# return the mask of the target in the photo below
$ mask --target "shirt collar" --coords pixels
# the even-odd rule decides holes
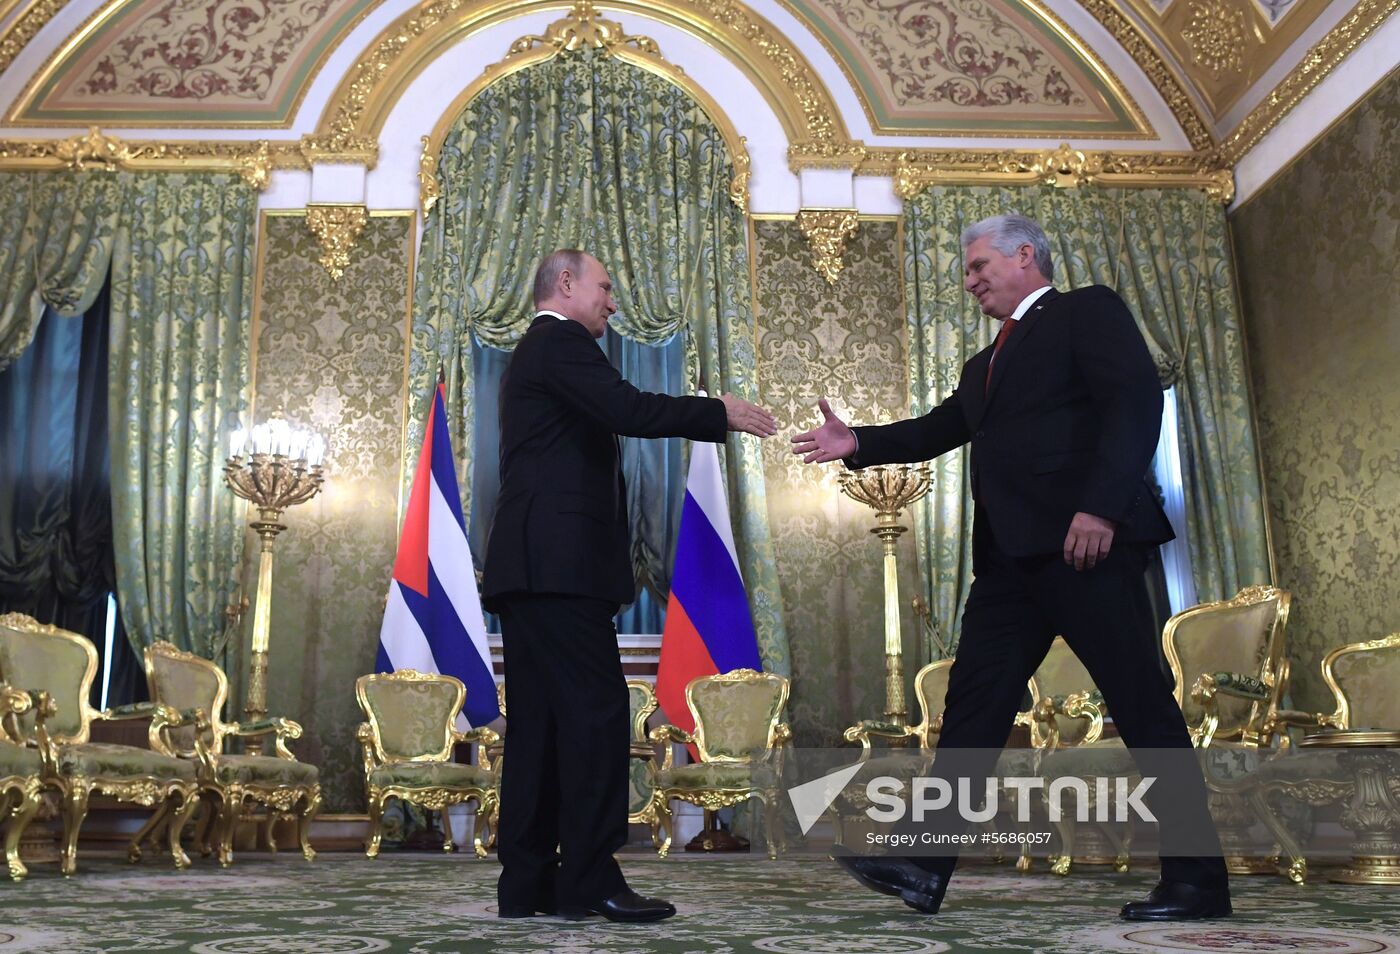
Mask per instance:
[[[1047,291],[1051,290],[1052,286],[1047,284],[1037,289],[1029,294],[1022,300],[1013,313],[1009,316],[1009,320],[1019,321],[1036,301]]]
[[[535,318],[545,315],[551,316],[559,320],[570,320],[566,316],[554,311],[546,309],[539,309],[535,314]]]

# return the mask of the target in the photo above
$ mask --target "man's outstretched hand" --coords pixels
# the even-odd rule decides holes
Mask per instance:
[[[804,463],[825,462],[843,459],[855,453],[857,444],[853,431],[833,413],[826,399],[822,397],[817,404],[824,418],[821,427],[792,437],[792,452],[803,457]]]
[[[759,406],[730,394],[724,394],[720,398],[726,409],[728,430],[744,432],[764,438],[774,435],[777,431],[776,420],[770,412]]]

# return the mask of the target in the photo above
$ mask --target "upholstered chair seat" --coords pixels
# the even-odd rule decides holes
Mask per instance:
[[[383,787],[402,786],[417,788],[445,787],[450,788],[490,788],[496,781],[494,771],[481,766],[455,763],[395,761],[376,766],[369,774],[368,780],[371,785]]]
[[[693,733],[668,724],[655,728],[649,736],[656,743],[667,743],[663,762],[655,774],[656,805],[664,837],[657,854],[666,857],[672,840],[671,800],[676,798],[713,811],[757,797],[765,807],[765,834],[769,858],[776,858],[782,832],[777,812],[784,798],[781,783],[783,749],[792,737],[789,728],[781,720],[790,687],[783,676],[743,668],[722,674],[692,679],[686,690],[687,703],[696,727]],[[673,759],[676,742],[694,746],[700,761],[692,765],[676,766]]]
[[[68,876],[76,870],[77,841],[91,793],[95,791],[128,803],[155,808],[151,823],[167,822],[169,852],[178,868],[189,867],[190,861],[180,844],[180,835],[198,804],[198,788],[193,767],[169,756],[170,730],[193,724],[191,718],[158,701],[97,711],[88,702],[98,663],[96,647],[84,636],[42,624],[23,614],[0,615],[0,677],[12,687],[45,694],[47,714],[42,722],[32,710],[12,722],[24,744],[38,750],[43,760],[43,785],[59,795],[64,834],[60,869]],[[90,742],[90,726],[95,720],[150,719],[147,736],[150,749]],[[128,860],[139,860],[141,840],[151,827],[149,823],[128,843]]]
[[[386,802],[391,798],[442,811],[444,852],[455,850],[447,806],[472,801],[477,802],[473,844],[475,855],[484,858],[499,807],[499,768],[486,765],[493,753],[499,764],[499,735],[484,726],[463,732],[454,727],[467,697],[465,685],[454,676],[401,670],[361,676],[356,683],[356,698],[367,720],[356,731],[362,750],[370,820],[370,836],[365,847],[367,856],[374,859],[379,854],[383,831],[382,817]],[[452,761],[457,743],[475,744],[479,764],[462,764]]]
[[[202,851],[207,854],[212,850],[208,839],[215,838],[220,865],[232,865],[234,834],[251,805],[261,805],[267,814],[262,836],[268,849],[275,853],[274,824],[279,817],[295,818],[302,856],[309,862],[316,856],[309,842],[310,823],[322,804],[318,767],[298,760],[285,743],[302,735],[301,725],[278,716],[249,722],[224,722],[223,714],[228,695],[227,676],[217,664],[162,641],[145,648],[145,668],[154,698],[179,710],[199,713],[197,727],[173,730],[168,751],[196,773],[208,813],[201,830]],[[249,752],[238,754],[226,751],[235,739],[244,739],[257,746],[270,736],[274,741],[274,756]]]

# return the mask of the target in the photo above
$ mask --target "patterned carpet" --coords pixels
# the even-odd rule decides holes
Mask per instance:
[[[494,917],[495,860],[388,852],[374,863],[356,854],[322,854],[312,865],[291,854],[274,857],[244,853],[228,871],[204,859],[182,874],[151,860],[132,867],[115,858],[83,857],[79,876],[64,881],[52,865],[36,866],[27,882],[0,884],[0,952],[195,952],[199,954],[335,954],[388,951],[410,954],[505,951],[624,954],[635,952],[780,952],[784,954],[931,954],[944,951],[1005,952],[1301,952],[1335,954],[1400,953],[1400,889],[1318,884],[1296,887],[1266,877],[1235,880],[1235,919],[1199,925],[1131,925],[1115,917],[1121,902],[1145,894],[1154,879],[1148,874],[1019,875],[1009,866],[969,865],[956,880],[942,914],[931,919],[858,887],[823,858],[679,857],[661,861],[643,854],[623,855],[624,868],[633,886],[674,900],[679,916],[657,925],[627,926],[546,918],[503,920]]]

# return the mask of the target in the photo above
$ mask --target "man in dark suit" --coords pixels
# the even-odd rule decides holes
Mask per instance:
[[[616,309],[609,274],[593,256],[565,248],[549,255],[539,264],[534,283],[535,319],[512,355],[501,386],[500,493],[488,539],[483,582],[484,605],[502,618],[507,720],[498,845],[503,868],[498,885],[499,915],[514,918],[549,912],[580,920],[596,913],[614,921],[654,921],[675,914],[672,904],[639,896],[629,888],[612,854],[626,842],[630,707],[612,620],[620,606],[635,599],[625,492],[616,435],[721,442],[729,430],[771,437],[777,426],[767,411],[728,394],[720,398],[676,397],[640,391],[621,377],[596,343]]]
[[[941,779],[970,778],[978,792],[1006,741],[1027,682],[1059,633],[1089,670],[1123,739],[1143,763],[1150,751],[1189,756],[1190,736],[1161,669],[1143,611],[1145,552],[1174,536],[1146,477],[1159,435],[1163,399],[1152,359],[1131,314],[1114,291],[1098,285],[1061,293],[1050,286],[1053,270],[1047,238],[1035,221],[1011,214],[985,220],[964,231],[965,289],[977,298],[984,314],[1001,321],[995,344],[967,360],[955,392],[925,416],[883,426],[849,428],[820,400],[823,425],[793,438],[793,451],[809,463],[842,460],[851,468],[931,459],[970,442],[974,510],[973,579],[946,698],[934,774]],[[1192,758],[1179,758],[1148,793],[1148,805],[1160,821],[1164,849],[1190,844],[1192,851],[1162,856],[1162,880],[1145,901],[1131,902],[1121,912],[1128,919],[1166,920],[1225,916],[1231,912],[1226,874],[1198,766]],[[936,913],[957,860],[952,856],[915,858],[844,856],[837,861],[869,888],[896,896],[924,913]],[[940,827],[950,832],[963,824],[945,811]]]

